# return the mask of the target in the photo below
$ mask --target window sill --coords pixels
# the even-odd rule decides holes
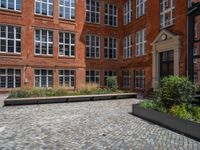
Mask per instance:
[[[49,21],[53,21],[53,16],[48,16],[39,14],[35,14],[35,19],[40,19]]]
[[[75,59],[77,57],[73,56],[58,56],[60,60],[61,59]]]
[[[74,19],[75,20],[71,20],[63,18],[59,18],[59,22],[64,23],[71,23],[69,24],[75,25],[76,24],[76,20]]]
[[[12,56],[10,57],[16,57],[21,56],[21,53],[6,53],[0,52],[0,57],[4,56],[3,57],[5,56],[8,57]]]
[[[0,14],[9,15],[21,17],[22,15],[21,11],[17,11],[8,9],[0,8]]]
[[[102,58],[98,57],[100,58],[91,58],[87,57],[84,59],[94,61],[92,60],[96,61],[94,60],[100,60]]]
[[[47,58],[53,58],[53,55],[41,55],[37,54],[39,55],[35,54],[34,56],[36,57]]]

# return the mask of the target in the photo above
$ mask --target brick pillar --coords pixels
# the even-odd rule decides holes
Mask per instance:
[[[85,74],[85,68],[80,68],[76,69],[76,89],[78,89],[78,90],[85,87],[86,82],[85,81],[85,77],[86,79]]]

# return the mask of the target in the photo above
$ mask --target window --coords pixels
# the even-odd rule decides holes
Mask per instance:
[[[132,0],[129,0],[125,3],[124,8],[124,23],[126,26],[129,22],[130,24],[132,20]]]
[[[118,9],[117,11],[117,6],[109,4],[105,4],[105,24],[108,25],[116,27],[118,26],[118,11],[117,13]]]
[[[146,48],[147,50],[146,43],[147,45],[146,36],[146,29],[144,29],[136,33],[136,56],[139,56],[147,54],[146,53]]]
[[[145,71],[143,70],[139,70],[135,71],[135,88],[139,89],[143,89],[145,85]]]
[[[21,87],[21,70],[19,69],[0,69],[0,88],[16,88]]]
[[[174,12],[175,8],[174,0],[161,0],[160,3],[160,24],[161,28],[164,28],[169,26],[173,24],[174,24],[174,20],[175,20],[174,16]]]
[[[75,7],[76,3],[76,0],[59,0],[59,16],[62,18],[69,20],[75,20],[75,15],[76,5]]]
[[[59,56],[63,56],[74,57],[75,55],[75,34],[73,33],[60,32],[59,35]]]
[[[194,57],[198,55],[198,47],[196,46],[194,46],[194,50],[193,53]],[[194,58],[193,62],[196,63],[197,63],[197,58]]]
[[[0,25],[0,53],[21,53],[21,27],[17,27],[4,25]]]
[[[100,11],[99,4],[99,0],[86,0],[86,21],[88,22],[95,23],[99,23],[100,21]]]
[[[22,3],[21,5],[21,0],[0,0],[0,8],[12,10],[19,11],[21,11],[21,7]]]
[[[108,59],[116,59],[117,57],[117,39],[116,38],[106,37],[104,40],[104,57]]]
[[[122,72],[123,78],[123,87],[126,88],[130,88],[130,82],[131,78],[130,73],[129,71],[124,71]]]
[[[194,80],[194,83],[198,83],[198,72],[194,72],[194,76],[193,74],[194,78],[193,76]]]
[[[75,70],[59,70],[59,86],[66,87],[75,87]]]
[[[127,36],[126,36],[124,40],[124,58],[129,59],[127,58],[131,58],[132,54],[132,39],[131,35]]]
[[[88,35],[87,37],[86,35],[86,57],[89,58],[99,58],[100,56],[100,38],[97,36],[92,35]]]
[[[52,87],[53,85],[53,70],[37,69],[35,71],[35,87],[44,88]]]
[[[90,70],[86,71],[86,83],[95,84],[99,84],[100,82],[100,72],[95,70]]]
[[[43,30],[35,30],[35,54],[42,55],[53,55],[53,31]]]
[[[117,73],[114,71],[110,71],[112,70],[108,71],[105,71],[104,74],[104,80],[105,84],[104,82],[105,86],[107,86],[107,77],[114,77],[112,76],[117,77]]]
[[[136,18],[138,18],[146,14],[146,1],[148,0],[136,0]]]
[[[42,15],[53,16],[53,0],[35,0],[35,13],[38,14]]]

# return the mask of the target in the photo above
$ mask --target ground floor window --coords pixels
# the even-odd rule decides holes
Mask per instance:
[[[135,73],[135,88],[139,89],[143,89],[145,86],[145,71],[143,70],[136,70]]]
[[[124,71],[122,72],[123,78],[123,88],[130,88],[130,79],[131,81],[130,71]]]
[[[75,70],[59,70],[59,86],[66,87],[75,87]]]
[[[117,77],[117,73],[114,71],[105,71],[104,74],[104,79],[105,83],[104,83],[106,87],[107,85],[107,77],[109,77],[113,76]]]
[[[95,84],[99,84],[100,82],[100,72],[95,70],[90,70],[86,71],[86,83]]]
[[[35,71],[35,87],[40,87],[45,88],[52,87],[53,85],[53,70],[37,69]]]
[[[21,87],[21,70],[19,69],[0,69],[0,88],[14,88]]]

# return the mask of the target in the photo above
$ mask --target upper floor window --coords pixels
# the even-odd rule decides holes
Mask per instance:
[[[111,59],[116,59],[117,57],[117,39],[115,38],[108,37],[104,38],[104,58]]]
[[[0,88],[16,88],[21,87],[21,70],[19,69],[0,69]]]
[[[145,86],[145,71],[143,70],[136,70],[135,73],[135,88],[139,89],[143,89]]]
[[[86,38],[86,57],[89,58],[99,58],[100,56],[100,37],[98,36],[91,35],[87,35]]]
[[[132,0],[129,0],[125,3],[124,8],[124,24],[126,25],[132,21]]]
[[[43,30],[37,30],[39,29],[35,30],[35,54],[44,55],[53,55],[53,31]]]
[[[75,85],[75,70],[59,70],[59,86],[66,87],[74,87]]]
[[[169,26],[173,24],[174,24],[175,18],[174,12],[175,8],[174,0],[160,0],[160,24],[161,28],[164,28]]]
[[[38,14],[42,15],[53,16],[53,0],[35,0],[35,13]]]
[[[69,20],[75,20],[75,16],[76,4],[76,0],[59,0],[59,16],[62,18]]]
[[[17,27],[4,25],[0,25],[0,53],[21,53],[21,27]]]
[[[53,70],[40,69],[36,69],[35,72],[35,87],[44,88],[52,87],[53,85]]]
[[[128,36],[126,36],[124,40],[124,58],[129,59],[127,58],[131,58],[132,54],[132,36],[130,35]]]
[[[136,18],[138,18],[146,14],[146,4],[147,0],[136,0]]]
[[[0,8],[9,9],[10,10],[21,11],[21,6],[22,4],[21,0],[0,0]]]
[[[88,22],[95,23],[99,23],[100,21],[100,11],[99,4],[99,0],[86,0],[86,21]]]
[[[146,53],[147,46],[145,45],[147,45],[146,36],[146,29],[144,29],[142,30],[137,32],[136,35],[136,56],[139,56],[147,54]]]
[[[96,70],[90,70],[86,71],[86,83],[93,84],[99,84],[100,82],[100,72]]]
[[[118,26],[118,11],[117,6],[109,4],[105,4],[105,23],[106,25],[115,26],[115,27]]]
[[[74,57],[75,55],[75,34],[73,33],[60,32],[59,35],[59,56],[65,56]]]

